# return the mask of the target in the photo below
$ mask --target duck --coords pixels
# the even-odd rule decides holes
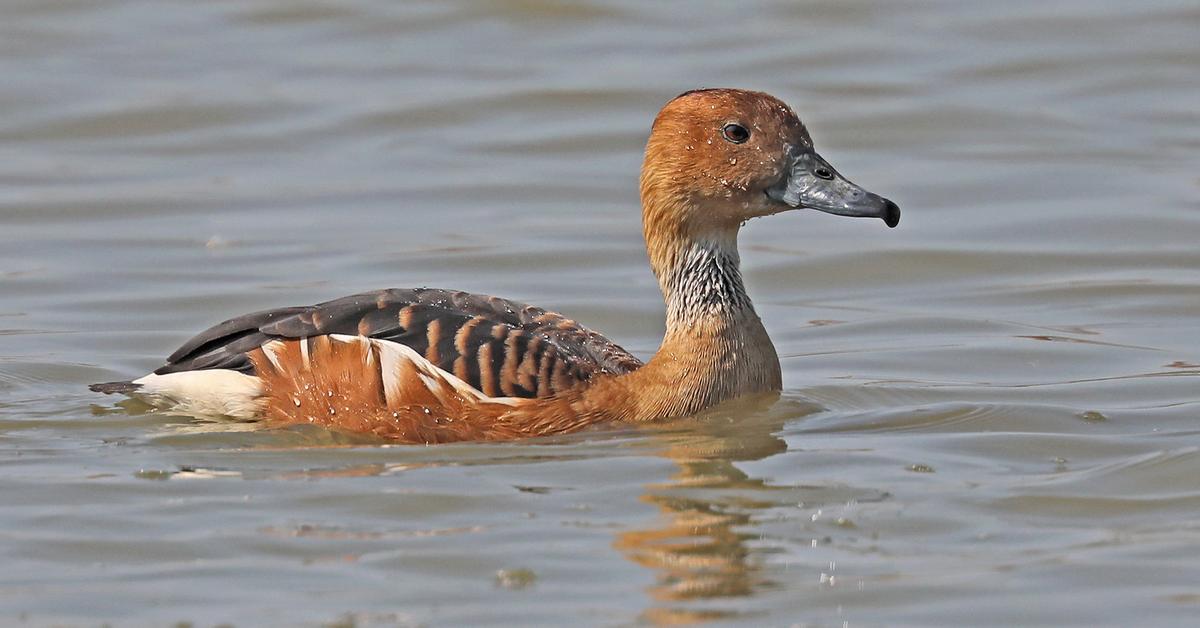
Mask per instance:
[[[139,379],[90,385],[95,392],[130,396],[172,413],[259,422],[272,427],[307,425],[374,436],[395,443],[430,444],[464,441],[499,441],[570,433],[605,424],[644,424],[693,415],[738,397],[781,391],[783,381],[777,352],[745,289],[737,243],[739,230],[748,220],[806,208],[840,216],[880,218],[890,228],[898,225],[901,209],[893,202],[850,182],[816,152],[808,130],[788,104],[766,93],[727,87],[686,91],[667,102],[654,119],[646,145],[639,184],[645,249],[665,302],[666,333],[657,351],[645,362],[606,337],[561,314],[499,297],[433,288],[387,289],[343,297],[315,305],[269,309],[232,318],[195,335],[167,358],[164,365]]]

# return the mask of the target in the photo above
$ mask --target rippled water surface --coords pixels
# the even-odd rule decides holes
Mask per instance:
[[[0,624],[34,625],[601,625],[719,623],[754,625],[1191,625],[1200,614],[1200,45],[1200,10],[1194,1],[640,3],[633,1],[428,2],[4,0],[0,13]],[[560,310],[648,357],[662,334],[662,304],[642,250],[635,184],[648,125],[661,104],[684,89],[721,84],[769,90],[800,110],[824,155],[851,179],[896,200],[906,212],[898,229],[808,211],[751,222],[740,237],[747,282],[782,358],[786,390],[779,399],[748,399],[678,424],[513,444],[390,447],[338,434],[301,430],[258,432],[163,415],[87,392],[86,383],[141,375],[195,331],[235,314],[391,286],[440,286],[496,294]]]

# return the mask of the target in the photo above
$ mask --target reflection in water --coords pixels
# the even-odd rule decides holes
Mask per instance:
[[[748,596],[769,585],[746,542],[759,536],[745,531],[758,511],[782,504],[782,499],[771,498],[774,491],[792,494],[791,487],[768,486],[762,479],[751,477],[734,464],[739,461],[759,460],[786,451],[788,445],[775,435],[787,419],[817,412],[819,407],[788,400],[776,402],[775,396],[765,396],[705,414],[685,433],[664,433],[657,444],[666,446],[661,454],[677,463],[679,470],[667,484],[651,485],[641,499],[660,508],[663,522],[651,528],[621,532],[613,545],[632,561],[657,572],[657,583],[647,591],[656,605],[646,612],[643,619],[658,625],[675,625],[727,618],[738,613],[724,609],[683,607],[682,602]]]

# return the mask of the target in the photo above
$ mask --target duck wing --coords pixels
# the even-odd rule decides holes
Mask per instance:
[[[252,375],[256,372],[247,353],[273,340],[301,339],[334,334],[361,336],[399,343],[414,349],[439,368],[453,374],[489,396],[545,397],[587,382],[596,374],[621,374],[637,369],[643,362],[602,335],[556,313],[544,309],[496,297],[440,289],[421,288],[380,290],[345,297],[315,305],[267,310],[239,316],[216,325],[187,341],[154,373],[159,375],[210,369],[228,369]]]

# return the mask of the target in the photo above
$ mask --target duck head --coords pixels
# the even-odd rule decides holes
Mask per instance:
[[[805,126],[787,104],[765,93],[732,89],[708,89],[685,92],[668,103],[658,114],[648,140],[640,185],[647,239],[653,230],[672,231],[690,239],[731,231],[750,218],[803,208],[844,216],[881,218],[890,228],[898,224],[901,212],[896,204],[849,181],[816,152]]]

